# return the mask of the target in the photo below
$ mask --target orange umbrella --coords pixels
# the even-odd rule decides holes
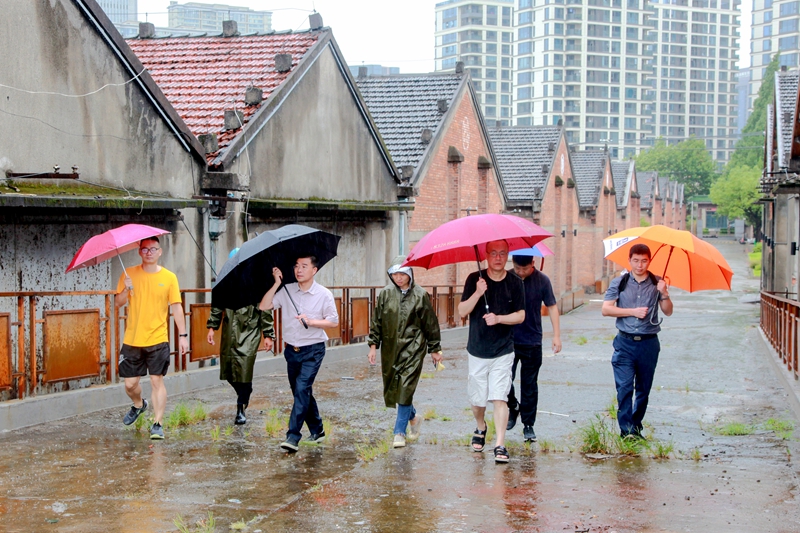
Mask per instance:
[[[625,268],[629,268],[629,249],[636,244],[646,244],[651,252],[651,262],[648,270],[663,277],[668,284],[692,292],[702,290],[730,289],[733,272],[724,257],[716,248],[686,231],[677,230],[661,225],[627,229],[603,240],[606,258]]]

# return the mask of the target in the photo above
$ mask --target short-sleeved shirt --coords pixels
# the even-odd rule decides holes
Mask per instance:
[[[153,273],[145,272],[141,265],[126,269],[133,284],[133,291],[128,296],[128,302],[127,319],[123,344],[136,347],[145,347],[154,346],[168,341],[168,327],[169,305],[176,303],[181,303],[181,298],[178,280],[175,274],[163,267],[157,272]],[[125,288],[123,272],[118,282],[117,293],[122,292]]]
[[[467,349],[470,354],[476,357],[487,359],[496,358],[513,352],[513,326],[504,324],[488,326],[483,317],[487,313],[484,299],[482,296],[469,315],[469,333]],[[521,279],[512,271],[507,271],[504,279],[498,282],[491,279],[483,269],[481,276],[487,283],[487,290],[485,295],[488,300],[489,312],[499,315],[507,315],[525,309],[524,287]],[[466,278],[461,302],[466,301],[475,293],[479,273],[474,272]]]
[[[553,293],[551,282],[547,276],[538,270],[534,270],[531,275],[523,279],[525,298],[525,321],[513,327],[514,343],[522,345],[538,346],[542,344],[542,328],[541,305],[551,307],[557,303]]]
[[[309,326],[307,330],[295,317],[299,314],[305,314],[308,318],[316,320],[324,319],[338,324],[339,318],[334,298],[331,291],[314,281],[308,291],[302,291],[297,283],[290,283],[279,289],[273,297],[273,309],[285,309],[282,314],[283,336],[284,341],[293,346],[301,347],[327,341],[328,337],[324,329]],[[287,290],[291,295],[291,301],[287,294]]]
[[[649,275],[641,282],[637,282],[631,273],[624,291],[620,294],[619,287],[622,276],[615,278],[610,284],[604,297],[605,301],[617,301],[617,307],[626,308],[648,307],[652,309],[655,304],[655,311],[651,316],[650,312],[643,320],[635,317],[617,317],[616,326],[618,330],[632,335],[655,334],[660,332],[661,327],[653,323],[658,323],[659,299],[659,293],[657,289],[657,285],[652,282]],[[655,275],[656,282],[662,278]]]

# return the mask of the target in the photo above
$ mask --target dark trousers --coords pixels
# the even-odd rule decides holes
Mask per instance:
[[[287,364],[288,377],[294,400],[287,433],[287,438],[298,442],[301,437],[301,430],[304,422],[312,434],[320,434],[323,430],[323,424],[319,414],[317,404],[312,391],[313,384],[325,354],[325,344],[321,342],[308,346],[300,347],[295,352],[295,347],[287,345],[284,353]]]
[[[237,404],[245,406],[245,407],[249,405],[249,400],[253,389],[252,382],[233,382],[229,380],[228,383],[233,387],[237,394]]]
[[[510,410],[519,410],[523,425],[532,427],[535,423],[538,404],[538,376],[542,361],[542,346],[514,344],[515,359],[512,368],[512,385],[508,397],[508,406]],[[518,364],[520,364],[520,386],[521,390],[520,401],[516,398],[513,382],[515,378]]]
[[[656,336],[645,340],[637,341],[617,335],[613,343],[614,351],[612,362],[617,393],[618,407],[618,421],[622,437],[631,434],[640,434],[643,428],[642,422],[647,408],[649,395],[651,389],[660,350],[660,342]]]

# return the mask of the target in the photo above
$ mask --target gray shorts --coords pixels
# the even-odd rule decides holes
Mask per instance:
[[[145,347],[136,347],[125,344],[123,344],[119,357],[118,372],[119,377],[125,378],[146,376],[149,372],[150,375],[166,375],[170,364],[170,353],[169,344],[165,342],[153,346]]]

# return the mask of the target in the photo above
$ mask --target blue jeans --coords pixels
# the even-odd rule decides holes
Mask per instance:
[[[542,361],[542,345],[526,345],[514,344],[515,359],[512,369],[512,385],[508,397],[508,410],[519,411],[524,426],[534,426],[538,404],[538,376]],[[513,382],[515,378],[518,364],[520,364],[520,402],[516,398]]]
[[[299,347],[297,352],[293,346],[287,345],[284,352],[287,365],[288,377],[294,400],[287,433],[287,439],[297,443],[301,438],[301,430],[304,422],[312,434],[318,434],[323,432],[323,424],[319,414],[317,404],[312,391],[313,384],[325,354],[325,343],[317,343],[309,346]]]
[[[411,419],[415,418],[416,414],[413,404],[405,405],[397,404],[397,412],[396,421],[394,429],[394,435],[399,435],[397,434],[405,435],[408,423]]]
[[[649,395],[652,384],[660,350],[660,344],[658,337],[637,341],[617,335],[613,341],[614,353],[612,357],[612,363],[617,393],[618,407],[618,422],[622,437],[631,434],[640,434],[643,428],[642,422],[647,408]]]

